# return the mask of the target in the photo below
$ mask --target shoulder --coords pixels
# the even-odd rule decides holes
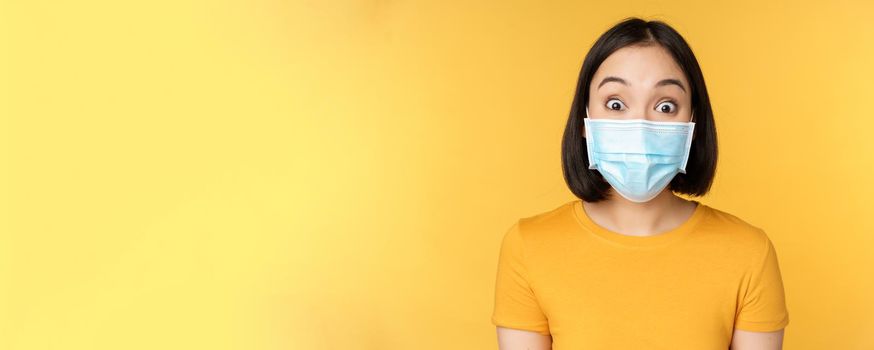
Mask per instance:
[[[761,258],[768,253],[768,250],[772,249],[772,243],[768,234],[763,228],[752,223],[732,213],[719,209],[713,207],[707,206],[707,215],[705,219],[698,228],[699,238],[704,239],[727,249],[745,253],[743,255]]]
[[[568,201],[544,210],[520,218],[514,224],[511,230],[514,234],[518,235],[518,239],[526,244],[535,246],[560,241],[567,238],[568,234],[578,228],[574,210],[575,201]]]
[[[542,229],[557,225],[566,225],[568,219],[573,217],[573,211],[576,201],[569,201],[564,203],[531,215],[520,218],[518,224],[527,228]]]
[[[760,241],[767,239],[767,235],[762,228],[734,214],[724,210],[705,205],[707,211],[707,215],[703,229],[722,232],[729,234],[739,239],[744,240]]]

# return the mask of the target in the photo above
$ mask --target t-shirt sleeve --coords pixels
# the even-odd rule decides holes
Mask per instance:
[[[495,326],[532,331],[545,335],[550,335],[547,318],[541,309],[531,287],[529,272],[526,265],[523,242],[519,228],[520,224],[518,220],[505,233],[502,239],[497,267],[497,275],[495,287],[494,307],[491,321]]]
[[[788,312],[785,301],[784,288],[776,251],[770,239],[765,236],[765,249],[764,257],[759,258],[758,263],[753,266],[750,281],[745,293],[742,304],[735,322],[735,328],[744,330],[762,332],[776,331],[785,327],[789,322]]]

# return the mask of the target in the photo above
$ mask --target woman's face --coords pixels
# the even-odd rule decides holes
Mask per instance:
[[[628,46],[615,51],[603,62],[595,73],[589,88],[588,114],[591,119],[644,119],[654,121],[665,121],[688,122],[691,117],[691,92],[687,81],[681,69],[667,50],[657,44],[646,46]]]

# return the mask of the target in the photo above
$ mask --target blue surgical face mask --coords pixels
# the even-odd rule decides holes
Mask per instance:
[[[689,154],[695,122],[660,122],[641,119],[592,119],[588,117],[588,109],[586,109],[586,116],[584,120],[589,168],[598,170],[604,178],[620,195],[633,202],[646,202],[657,196],[670,182],[677,173],[686,173],[685,169]]]

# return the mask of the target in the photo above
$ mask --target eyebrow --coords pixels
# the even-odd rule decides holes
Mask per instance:
[[[663,79],[655,84],[655,87],[670,85],[675,85],[681,88],[686,93],[686,89],[678,79]],[[628,82],[621,78],[613,76],[607,76],[599,83],[598,88],[599,88],[606,83],[611,82],[616,82],[629,86],[631,85]]]

